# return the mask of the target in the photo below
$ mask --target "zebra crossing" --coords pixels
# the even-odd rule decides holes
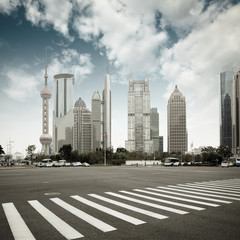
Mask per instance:
[[[240,179],[230,179],[226,180],[207,181],[163,186],[147,187],[143,189],[121,190],[117,192],[105,192],[101,194],[90,193],[85,196],[73,195],[62,199],[58,197],[53,197],[46,200],[52,203],[57,207],[73,215],[76,220],[80,219],[98,230],[104,233],[110,232],[118,230],[117,224],[108,223],[82,210],[82,205],[87,206],[94,210],[105,214],[137,227],[139,225],[146,224],[149,217],[159,221],[166,219],[171,218],[176,214],[180,215],[191,214],[191,211],[203,211],[211,207],[219,207],[224,204],[229,204],[240,201]],[[27,203],[29,207],[35,210],[37,214],[53,227],[57,232],[67,239],[72,239],[87,238],[87,235],[82,233],[80,225],[77,230],[67,222],[67,219],[63,219],[59,217],[55,210],[49,208],[47,202],[40,202],[37,200],[29,200]],[[8,203],[2,203],[3,210],[14,240],[19,240],[26,239],[31,240],[36,239],[30,228],[19,211],[12,201]],[[74,206],[70,204],[71,200],[77,201]],[[82,204],[78,207],[76,207],[78,203]],[[113,208],[117,206],[118,211]],[[133,216],[137,213],[137,217]]]

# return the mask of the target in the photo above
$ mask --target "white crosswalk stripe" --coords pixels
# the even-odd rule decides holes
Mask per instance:
[[[79,201],[97,209],[115,217],[116,217],[125,221],[131,223],[135,225],[138,225],[146,223],[146,222],[143,221],[125,214],[119,212],[111,209],[102,205],[98,204],[81,197],[77,195],[73,195],[75,196],[70,196],[73,198]]]
[[[69,239],[73,239],[82,238],[83,236],[82,234],[77,231],[49,210],[39,202],[36,200],[32,200],[27,202],[41,215],[55,228],[66,238]]]
[[[161,205],[155,204],[148,202],[144,201],[129,197],[121,195],[122,194],[118,194],[110,192],[105,192],[106,194],[117,197],[123,199],[138,203],[149,206],[151,207],[160,209],[171,212],[183,215],[183,214],[187,214],[188,212],[172,208],[163,206]]]
[[[13,203],[6,203],[2,204],[4,211],[10,227],[15,240],[35,240],[35,238],[27,226],[25,222],[22,218],[18,211]]]
[[[117,201],[107,198],[101,196],[96,194],[87,194],[90,196],[106,202],[122,207],[139,213],[147,215],[154,218],[161,219],[165,219],[169,217],[159,214],[149,211],[130,205]]]
[[[219,187],[215,188],[217,187],[206,186],[202,185],[203,186],[197,185],[191,184],[193,185],[187,184],[188,185],[184,184],[177,184],[177,186],[184,186],[190,188],[199,189],[214,190],[220,192],[231,193],[235,193],[240,194],[240,191],[237,190],[233,191],[235,190],[230,190]]]
[[[235,191],[239,191],[240,189],[240,188],[238,188],[230,186],[229,187],[227,186],[212,184],[199,184],[195,183],[194,186],[201,186],[214,188],[219,189],[223,189]],[[186,183],[187,187],[189,184],[192,185],[192,184],[188,183]]]
[[[146,188],[146,189],[155,191],[160,192],[167,193],[175,195],[188,197],[193,198],[205,200],[210,201],[221,203],[224,203],[229,204],[233,202],[222,200],[210,198],[202,197],[199,196],[186,194],[182,193],[178,193],[171,191],[164,190],[160,189],[150,188]]]
[[[108,224],[107,224],[100,220],[86,213],[71,205],[58,198],[51,198],[50,200],[52,201],[63,208],[71,213],[76,216],[92,225],[97,228],[104,232],[107,232],[112,231],[117,229],[113,227]]]
[[[199,195],[204,196],[208,196],[213,197],[226,199],[240,201],[240,198],[231,197],[227,196],[219,195],[212,194],[199,192],[195,191],[191,191],[180,189],[178,189],[178,187],[173,186],[171,187],[156,187],[160,189],[174,190],[174,191],[187,193]]]
[[[178,186],[168,185],[168,187],[173,187],[181,189],[192,190],[200,192],[212,193],[217,194],[223,194],[227,196],[233,196],[240,197],[240,194],[230,193],[229,193],[225,191],[221,192],[221,191],[219,192],[218,190],[212,189],[211,190],[203,188],[201,189],[196,188],[194,189],[188,186]]]
[[[200,201],[184,198],[182,198],[174,196],[158,193],[150,191],[143,190],[139,189],[132,189],[135,191],[149,194],[162,197],[167,198],[183,201],[188,202],[195,203],[201,205],[209,206],[213,207],[217,207],[221,205],[206,202]],[[150,190],[152,188],[146,188]]]
[[[186,204],[179,203],[171,201],[169,201],[157,198],[151,197],[145,195],[133,193],[128,191],[120,191],[118,192],[124,193],[135,196],[142,198],[143,198],[159,202],[162,202],[168,204],[182,207],[186,208],[200,211],[201,210],[205,210],[205,208],[198,207]]]

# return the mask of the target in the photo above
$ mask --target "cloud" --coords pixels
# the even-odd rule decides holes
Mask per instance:
[[[23,2],[26,10],[26,17],[32,24],[37,26],[39,25],[44,28],[46,28],[50,26],[48,25],[52,25],[55,30],[59,32],[68,39],[73,40],[73,39],[69,34],[68,23],[69,25],[69,20],[71,17],[72,8],[72,4],[71,1],[59,0],[50,0],[52,1],[44,0],[35,1],[33,0],[27,0]]]
[[[48,66],[49,72],[52,74],[48,77],[52,79],[55,74],[64,73],[71,73],[75,75],[75,80],[79,82],[80,82],[93,72],[94,66],[92,63],[90,54],[82,54],[78,53],[75,49],[63,49],[61,53],[58,53],[54,54]]]
[[[18,0],[1,0],[0,3],[0,13],[9,14],[13,11],[16,10],[17,6],[21,5],[20,4],[20,1]]]
[[[38,93],[39,94],[38,90],[37,89],[38,85],[38,81],[34,75],[29,73],[30,66],[26,65],[22,65],[17,68],[6,68],[4,72],[4,76],[8,81],[7,87],[3,88],[3,92],[5,92],[8,96],[8,97],[17,101],[23,102],[30,99],[35,95]]]

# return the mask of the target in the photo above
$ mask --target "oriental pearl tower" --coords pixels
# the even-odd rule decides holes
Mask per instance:
[[[45,86],[43,90],[40,93],[42,100],[42,134],[40,137],[40,141],[42,145],[42,148],[41,153],[47,155],[51,154],[50,153],[50,145],[52,141],[52,138],[50,134],[49,133],[49,100],[51,97],[51,92],[47,87],[47,81],[48,77],[47,72],[47,66],[45,62],[45,76],[44,74],[45,82]]]

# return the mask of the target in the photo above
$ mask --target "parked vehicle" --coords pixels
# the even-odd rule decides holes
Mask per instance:
[[[168,157],[164,159],[164,166],[179,166],[180,164],[180,162],[178,158]]]
[[[240,157],[236,157],[236,166],[239,167],[240,165]]]
[[[53,167],[60,167],[59,162],[57,161],[53,161]]]
[[[61,167],[65,166],[66,160],[59,160],[59,166]]]
[[[53,163],[51,159],[42,159],[42,167],[52,167],[53,165]]]
[[[72,162],[72,166],[77,167],[82,166],[82,163],[80,162]]]
[[[82,166],[87,167],[89,167],[91,165],[86,162],[85,161],[82,165]]]
[[[66,167],[70,167],[71,165],[71,163],[69,162],[65,162],[64,165]]]
[[[229,164],[227,160],[225,160],[221,162],[221,167],[229,167]]]

